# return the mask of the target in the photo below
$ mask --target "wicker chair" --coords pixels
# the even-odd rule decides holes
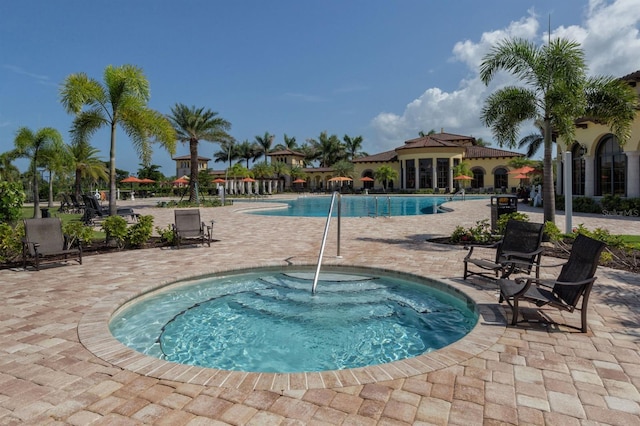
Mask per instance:
[[[498,280],[500,291],[500,302],[505,301],[512,309],[512,325],[516,325],[518,321],[520,302],[524,301],[532,303],[539,307],[548,306],[570,312],[577,310],[581,311],[581,328],[566,324],[569,327],[578,329],[583,333],[587,332],[587,307],[591,290],[596,279],[595,275],[600,255],[606,244],[582,235],[578,235],[574,242],[569,259],[563,266],[557,280],[542,280],[538,278],[518,278],[514,280],[504,279]]]

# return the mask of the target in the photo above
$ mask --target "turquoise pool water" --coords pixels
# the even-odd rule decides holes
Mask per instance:
[[[345,369],[385,363],[415,356],[441,348],[463,337],[475,326],[478,319],[474,303],[445,284],[423,278],[410,279],[405,276],[381,274],[378,270],[360,269],[352,271],[322,272],[315,296],[311,294],[313,271],[308,269],[262,270],[198,279],[188,283],[182,283],[144,297],[116,313],[109,325],[114,336],[129,347],[151,356],[179,363],[239,371],[291,373]]]
[[[426,196],[384,196],[342,196],[342,208],[341,213],[343,217],[385,216],[400,216],[443,213],[439,206],[448,200],[448,197]],[[279,200],[274,202],[287,204],[287,207],[253,211],[249,213],[260,215],[285,216],[326,217],[328,213],[331,200],[331,196],[322,196],[310,195],[291,200]],[[337,215],[336,208],[333,215]]]

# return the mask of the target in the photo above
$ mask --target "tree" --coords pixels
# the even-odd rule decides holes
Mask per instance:
[[[42,128],[35,132],[25,126],[18,129],[14,142],[16,151],[20,157],[29,159],[33,182],[34,210],[33,218],[40,218],[41,214],[39,202],[38,175],[37,168],[42,158],[42,153],[55,144],[63,144],[62,137],[56,129],[49,127]]]
[[[266,163],[268,159],[268,153],[270,152],[271,148],[275,135],[272,135],[267,132],[265,132],[264,136],[255,136],[256,143],[259,148],[259,153],[256,157],[256,159],[263,155],[264,155],[264,162]]]
[[[231,127],[231,123],[224,119],[217,116],[218,113],[205,108],[187,107],[186,105],[178,103],[172,108],[170,117],[168,117],[171,122],[179,140],[189,144],[190,162],[189,203],[196,203],[198,199],[197,191],[198,179],[198,145],[200,140],[219,143],[233,139],[227,132]]]
[[[354,167],[353,163],[347,160],[340,160],[332,165],[332,167],[336,176],[351,177],[352,179],[354,171]]]
[[[153,180],[157,182],[167,179],[164,175],[160,170],[160,166],[155,164],[151,164],[147,166],[143,164],[139,164],[141,168],[138,171],[137,177],[141,179],[145,179],[145,178]]]
[[[576,119],[586,117],[608,125],[622,144],[628,139],[635,114],[636,94],[626,83],[612,77],[587,78],[583,52],[578,43],[558,38],[540,47],[526,40],[517,39],[501,41],[484,57],[480,69],[480,78],[487,86],[499,70],[504,70],[519,78],[525,87],[509,86],[498,90],[488,97],[482,111],[482,120],[492,131],[499,145],[515,147],[520,127],[526,121],[542,122],[544,153],[543,197],[544,221],[555,222],[555,197],[552,161],[552,132],[556,132],[567,145],[574,141]]]
[[[384,191],[386,192],[388,183],[389,181],[394,180],[398,178],[398,174],[396,170],[387,165],[383,165],[377,169],[374,173],[374,177],[376,181],[382,182]]]
[[[227,167],[231,167],[232,161],[238,159],[238,151],[235,142],[232,137],[232,139],[220,143],[221,150],[214,153],[214,162],[218,162],[227,163]]]
[[[236,159],[244,159],[247,170],[249,167],[249,161],[259,158],[262,152],[256,143],[252,143],[247,140],[245,140],[241,143],[235,146],[235,155]]]
[[[0,154],[0,180],[11,182],[15,182],[19,180],[20,174],[19,170],[13,163],[14,160],[19,157],[18,153],[14,150],[11,150]]]
[[[343,138],[344,144],[344,148],[346,152],[347,157],[346,159],[351,161],[359,157],[367,154],[362,151],[363,137],[361,136],[353,137],[353,138],[345,134]]]
[[[70,170],[70,164],[72,163],[72,159],[69,146],[64,143],[61,138],[54,141],[41,151],[41,164],[48,172],[49,177],[48,192],[48,207],[53,209],[53,197],[54,199],[53,188],[54,176],[58,175],[62,175],[65,171]]]
[[[430,129],[426,134],[423,130],[419,131],[419,137],[424,137],[435,134],[436,132],[436,130],[434,129]]]
[[[322,131],[318,139],[319,140],[309,139],[308,141],[314,148],[315,156],[315,160],[318,160],[320,167],[330,167],[335,163],[345,158],[347,156],[343,145],[335,134],[329,136],[326,131]]]
[[[116,215],[117,210],[116,203],[116,130],[119,125],[129,137],[143,163],[150,163],[152,151],[151,142],[159,142],[172,156],[175,151],[176,138],[175,133],[169,122],[162,114],[147,107],[150,96],[149,84],[141,69],[132,65],[124,65],[117,67],[110,65],[105,68],[103,77],[104,85],[83,73],[71,74],[65,79],[61,91],[61,102],[67,112],[75,115],[71,133],[74,141],[87,141],[99,129],[106,126],[110,128],[109,185],[109,215]]]
[[[82,141],[74,141],[70,147],[70,151],[72,164],[75,175],[74,186],[74,194],[78,199],[82,193],[82,179],[90,178],[94,181],[101,179],[108,180],[109,175],[108,168],[102,160],[98,156],[99,150],[87,143]]]

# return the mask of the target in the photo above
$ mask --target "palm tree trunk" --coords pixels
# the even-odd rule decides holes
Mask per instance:
[[[33,218],[41,218],[41,213],[39,203],[39,193],[37,173],[36,162],[37,154],[35,153],[33,161],[33,185],[34,207],[34,211]]]
[[[49,209],[54,207],[53,200],[53,172],[49,170],[49,183],[48,187],[49,191],[48,196],[48,205]]]
[[[114,116],[111,126],[110,151],[109,172],[109,215],[114,217],[117,213],[116,198],[116,163],[115,165],[116,157],[116,120]]]
[[[552,153],[552,134],[551,123],[549,119],[545,119],[544,124],[544,150],[543,167],[544,171],[543,178],[543,200],[544,220],[545,222],[549,221],[555,224],[555,195],[553,174]]]
[[[75,172],[75,181],[74,190],[75,196],[79,199],[80,199],[81,191],[81,180],[82,176],[81,171],[80,169],[76,169]]]
[[[197,188],[196,190],[198,179],[198,139],[191,138],[189,142],[191,170],[190,171],[189,196],[189,203],[196,203],[197,199]]]

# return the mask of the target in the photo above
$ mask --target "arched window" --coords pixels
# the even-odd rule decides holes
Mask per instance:
[[[483,188],[484,186],[484,179],[485,171],[481,168],[477,167],[472,169],[473,179],[471,182],[471,188]]]
[[[500,167],[494,170],[494,186],[496,190],[501,189],[501,188],[506,189],[508,185],[508,179],[507,170],[504,168]]]
[[[577,195],[585,195],[585,163],[584,156],[586,148],[578,143],[574,143],[571,151],[572,155],[572,194]]]
[[[626,191],[625,179],[626,175],[626,156],[622,151],[617,139],[614,135],[608,135],[603,138],[599,144],[596,157],[596,187],[597,195],[606,195],[610,194],[625,195]]]

